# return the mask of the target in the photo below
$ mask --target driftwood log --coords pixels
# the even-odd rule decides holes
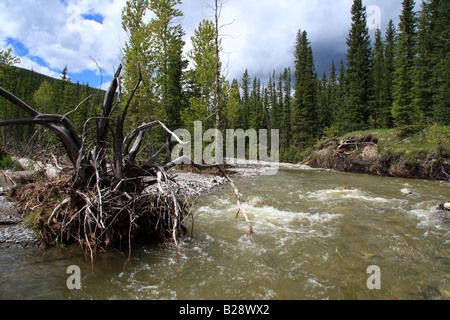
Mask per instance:
[[[242,212],[249,226],[250,236],[253,232],[251,224],[240,204],[239,191],[220,165],[206,166],[194,163],[185,157],[158,164],[157,159],[164,151],[168,151],[170,137],[183,144],[181,140],[160,121],[143,124],[125,136],[124,131],[124,123],[132,100],[142,80],[141,75],[124,107],[120,108],[122,97],[120,82],[121,67],[120,65],[103,100],[101,117],[87,119],[80,137],[71,121],[64,115],[42,114],[28,105],[6,90],[0,87],[0,95],[27,113],[31,117],[0,121],[0,126],[37,124],[47,127],[58,136],[73,167],[73,175],[65,181],[58,181],[55,186],[66,198],[56,202],[45,218],[41,220],[40,228],[46,231],[41,233],[47,242],[56,241],[62,243],[77,242],[93,258],[98,251],[127,247],[130,253],[133,239],[136,235],[144,233],[151,237],[165,241],[171,239],[178,248],[177,241],[187,232],[182,222],[186,214],[186,206],[177,196],[177,184],[167,175],[167,170],[182,163],[189,163],[200,169],[215,167],[229,181],[235,192],[238,208],[237,214]],[[156,126],[162,127],[166,135],[166,144],[146,161],[138,164],[136,157],[141,147],[145,132]],[[88,142],[88,128],[91,121],[95,121],[95,137]],[[155,184],[157,192],[147,193],[144,189]],[[51,194],[52,190],[33,190],[37,192]],[[114,121],[114,113],[118,113]],[[47,183],[45,188],[51,188]],[[34,191],[28,190],[30,194]]]

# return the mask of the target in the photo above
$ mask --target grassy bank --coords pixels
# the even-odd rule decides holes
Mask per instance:
[[[315,167],[328,168],[341,171],[360,172],[391,176],[440,180],[450,180],[450,126],[440,126],[434,125],[405,134],[404,130],[394,129],[372,130],[353,132],[334,139],[328,139],[321,141],[305,154],[305,159],[303,163]]]

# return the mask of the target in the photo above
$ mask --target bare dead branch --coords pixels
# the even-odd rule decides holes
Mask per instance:
[[[0,95],[12,102],[28,114],[29,118],[0,121],[0,126],[14,125],[38,124],[50,129],[60,138],[75,169],[75,174],[66,181],[55,182],[54,190],[62,190],[71,197],[63,201],[53,201],[49,216],[45,218],[47,231],[50,235],[62,235],[60,241],[77,241],[90,256],[92,262],[95,252],[112,247],[116,248],[127,245],[130,257],[132,239],[138,233],[138,229],[146,229],[163,241],[170,240],[176,245],[177,253],[180,235],[188,233],[182,221],[186,215],[186,206],[179,198],[178,192],[179,185],[168,176],[167,170],[181,163],[188,163],[199,169],[217,168],[233,188],[238,206],[236,218],[241,211],[249,227],[250,235],[253,234],[252,225],[240,202],[240,194],[234,183],[220,165],[205,165],[197,164],[185,157],[157,165],[156,161],[165,151],[169,151],[169,142],[170,136],[181,145],[186,145],[190,142],[184,142],[160,121],[146,122],[124,137],[123,129],[128,110],[142,80],[141,70],[139,65],[139,78],[119,117],[113,118],[113,113],[118,111],[122,100],[120,77],[122,66],[120,65],[104,98],[101,116],[87,119],[84,123],[81,137],[77,135],[75,128],[66,116],[41,114],[7,91],[0,88]],[[166,133],[166,143],[142,166],[135,161],[142,144],[145,132],[159,125]],[[27,200],[25,207],[40,208],[46,205],[41,201]],[[106,155],[112,139],[114,161]],[[46,199],[50,196],[47,183],[43,186]],[[149,185],[152,189],[156,186],[155,192],[149,193],[143,192]],[[41,195],[37,193],[32,199],[40,199]],[[150,149],[155,150],[155,143],[150,143]],[[76,112],[81,103],[74,109],[69,113]],[[96,126],[88,125],[95,120]],[[89,134],[93,134],[93,139],[89,139]],[[66,208],[64,214],[60,210]],[[112,162],[109,166],[106,161]]]

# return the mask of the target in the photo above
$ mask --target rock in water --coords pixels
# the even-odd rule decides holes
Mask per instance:
[[[401,188],[401,192],[404,194],[408,195],[412,194],[412,191],[406,188],[402,189]]]

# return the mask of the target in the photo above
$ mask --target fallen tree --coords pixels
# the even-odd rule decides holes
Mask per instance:
[[[120,65],[103,100],[101,117],[86,119],[81,137],[67,116],[43,114],[34,109],[6,90],[0,87],[0,95],[27,113],[31,117],[0,121],[0,126],[38,124],[50,129],[59,137],[73,168],[71,177],[48,184],[43,182],[40,186],[24,186],[19,193],[25,202],[25,206],[31,206],[29,199],[47,200],[52,206],[40,220],[39,227],[44,242],[77,243],[93,258],[98,251],[127,247],[130,253],[134,237],[143,232],[162,241],[171,240],[178,246],[178,240],[186,234],[187,230],[182,222],[187,214],[186,203],[181,200],[177,191],[177,184],[166,171],[182,163],[189,163],[200,169],[217,168],[224,177],[229,181],[235,192],[238,208],[237,215],[242,212],[249,226],[250,236],[253,232],[251,224],[240,204],[239,193],[235,185],[220,165],[204,166],[184,157],[171,161],[157,162],[158,158],[169,149],[170,137],[183,145],[182,140],[159,121],[143,124],[125,136],[124,125],[128,110],[141,81],[140,77],[123,108],[118,107],[123,103],[120,82],[121,67]],[[155,127],[162,127],[166,136],[166,144],[145,161],[138,162],[136,159],[142,145],[145,133]],[[95,121],[94,137],[88,143],[89,127]],[[153,185],[152,192],[145,191]],[[115,113],[118,113],[114,122],[113,118]]]

